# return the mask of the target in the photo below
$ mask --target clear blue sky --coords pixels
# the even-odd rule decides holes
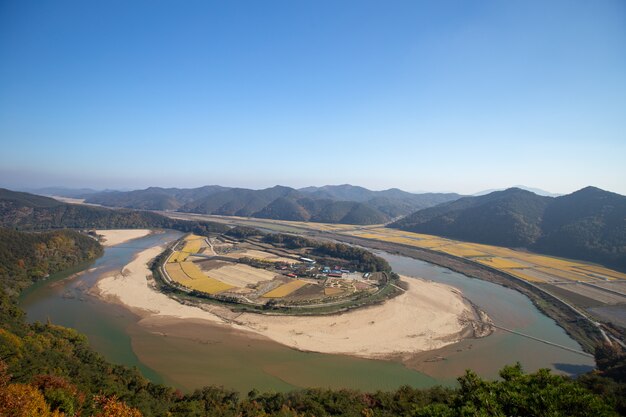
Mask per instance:
[[[213,184],[259,188],[280,184],[294,186],[352,183],[375,189],[394,187],[410,190],[473,192],[520,184],[566,193],[590,184],[626,195],[626,2],[622,0],[510,1],[224,1],[60,1],[0,0],[0,187],[59,185],[101,187],[190,186]]]

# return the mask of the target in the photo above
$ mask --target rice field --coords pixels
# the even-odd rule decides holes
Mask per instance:
[[[603,277],[609,280],[613,279],[617,279],[626,280],[626,274],[611,270],[600,266],[586,265],[577,266],[572,269],[586,273],[591,273],[600,277]]]
[[[206,276],[199,267],[192,262],[181,262],[180,264],[183,272],[184,272],[192,279],[201,279],[205,277],[207,277]]]
[[[165,265],[166,272],[172,280],[184,286],[188,286],[191,280],[182,270],[179,263],[170,263]]]
[[[186,260],[189,255],[189,253],[182,252],[178,251],[174,251],[168,260],[168,263],[173,263],[182,262]]]
[[[200,269],[196,265],[191,262],[180,262],[178,263],[168,263],[165,267],[168,274],[172,280],[188,288],[203,292],[210,294],[216,294],[227,290],[234,287],[215,279],[204,275]]]
[[[546,282],[546,280],[541,279],[516,269],[510,269],[505,272],[516,277],[530,282],[541,283]]]
[[[448,245],[436,248],[435,250],[459,257],[467,257],[465,258],[477,257],[488,256],[488,253],[482,252],[475,249],[470,245],[462,244],[457,244],[453,245]]]
[[[293,280],[274,289],[266,293],[261,297],[266,298],[281,298],[286,296],[290,294],[300,288],[308,284],[308,282],[301,280]]]
[[[515,269],[526,268],[529,266],[516,262],[509,259],[494,257],[489,257],[487,258],[483,258],[475,259],[475,261],[484,265],[497,269]]]
[[[228,290],[234,287],[213,278],[209,277],[204,277],[206,278],[196,280],[192,280],[189,286],[191,288],[198,291],[210,294],[217,294]]]
[[[205,243],[204,238],[200,236],[191,235],[184,239],[186,242],[181,252],[191,253],[190,254],[198,253],[202,247]]]
[[[357,237],[383,241],[428,249],[471,260],[503,271],[522,279],[532,282],[551,282],[564,280],[598,282],[620,280],[626,280],[626,274],[611,270],[597,265],[593,265],[582,262],[526,252],[507,248],[476,243],[462,242],[436,236],[377,227],[365,229],[366,230],[349,231],[345,233]]]

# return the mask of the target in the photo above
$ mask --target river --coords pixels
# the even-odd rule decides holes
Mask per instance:
[[[408,363],[412,370],[398,362],[360,359],[347,356],[300,352],[268,340],[200,322],[175,320],[140,324],[138,316],[120,306],[105,302],[89,294],[89,290],[103,274],[118,271],[143,249],[173,241],[181,235],[177,232],[167,231],[106,248],[103,256],[94,262],[54,275],[22,292],[20,303],[30,321],[47,321],[76,329],[87,336],[93,348],[112,362],[136,367],[148,378],[155,382],[166,383],[188,391],[204,385],[221,385],[244,393],[252,389],[282,391],[302,387],[352,388],[365,390],[392,389],[405,385],[424,387],[440,384],[448,385],[468,367],[487,377],[493,377],[502,366],[519,361],[529,371],[545,367],[569,373],[577,373],[592,369],[593,359],[520,336],[499,331],[484,339],[469,339],[433,352],[425,353]],[[575,349],[581,349],[556,323],[539,312],[526,297],[510,289],[475,279],[414,259],[381,253],[399,274],[417,276],[457,287],[473,302],[490,315],[496,324]]]

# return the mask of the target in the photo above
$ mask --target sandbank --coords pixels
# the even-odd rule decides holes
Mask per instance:
[[[274,316],[250,313],[234,313],[225,307],[212,305],[194,306],[182,304],[155,289],[149,280],[151,273],[146,264],[163,251],[164,247],[153,247],[139,253],[135,259],[124,267],[123,271],[103,278],[98,282],[96,293],[108,300],[118,302],[135,311],[139,311],[145,320],[153,321],[159,319],[201,319],[216,325],[224,326],[262,336],[299,350],[338,354],[345,354],[368,358],[380,358],[417,353],[442,347],[468,336],[468,327],[475,319],[475,310],[459,291],[449,286],[420,279],[403,277],[408,284],[408,290],[385,303],[336,315],[307,317],[289,316]]]
[[[115,229],[113,230],[96,230],[96,233],[102,237],[101,244],[106,247],[117,245],[128,241],[146,236],[152,232],[150,229]]]

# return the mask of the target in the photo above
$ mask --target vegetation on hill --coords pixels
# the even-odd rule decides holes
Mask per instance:
[[[187,189],[150,187],[144,190],[126,191],[108,191],[83,195],[89,203],[98,204],[114,207],[153,210],[175,210],[179,208],[183,205],[209,196],[215,193],[228,190],[228,188],[219,186],[205,186],[200,188]]]
[[[211,233],[222,233],[228,231],[229,227],[223,224],[210,222],[196,222],[172,219],[155,213],[130,210],[115,210],[99,207],[63,203],[51,198],[3,189],[0,189],[0,227],[11,228],[22,230],[40,230],[64,228],[84,229],[89,228],[103,228],[107,229],[122,228],[166,228],[201,234]]]
[[[457,199],[459,195],[451,193],[436,193],[414,194],[395,189],[380,191],[373,191],[350,185],[310,187],[297,190],[289,187],[277,186],[261,190],[212,186],[190,189],[165,188],[151,187],[147,189],[126,192],[112,191],[86,194],[87,202],[113,207],[159,210],[176,210],[193,213],[266,218],[281,220],[355,224],[379,224],[422,208]]]
[[[589,260],[626,269],[626,196],[608,192],[592,187],[588,187],[574,193],[556,198],[547,208],[544,214],[542,224],[542,236],[533,244],[532,249],[560,256]]]
[[[556,198],[540,196],[525,190],[514,188],[476,197],[469,197],[416,212],[388,226],[414,232],[444,236],[468,241],[512,247],[523,247],[542,253],[591,261],[624,270],[626,266],[626,197],[590,186],[574,193]]]
[[[72,266],[97,258],[102,254],[102,247],[95,239],[72,230],[63,230],[35,233],[25,233],[8,229],[0,228],[0,287],[12,291],[18,291],[45,277],[46,275],[67,269]]]
[[[250,217],[265,218],[281,220],[323,222],[332,223],[361,224],[374,224],[386,222],[390,218],[375,208],[362,203],[350,201],[337,201],[329,199],[317,199],[305,198],[298,191],[288,187],[276,186],[263,190],[233,189],[212,195],[181,207],[180,211],[204,214],[228,215]]]

